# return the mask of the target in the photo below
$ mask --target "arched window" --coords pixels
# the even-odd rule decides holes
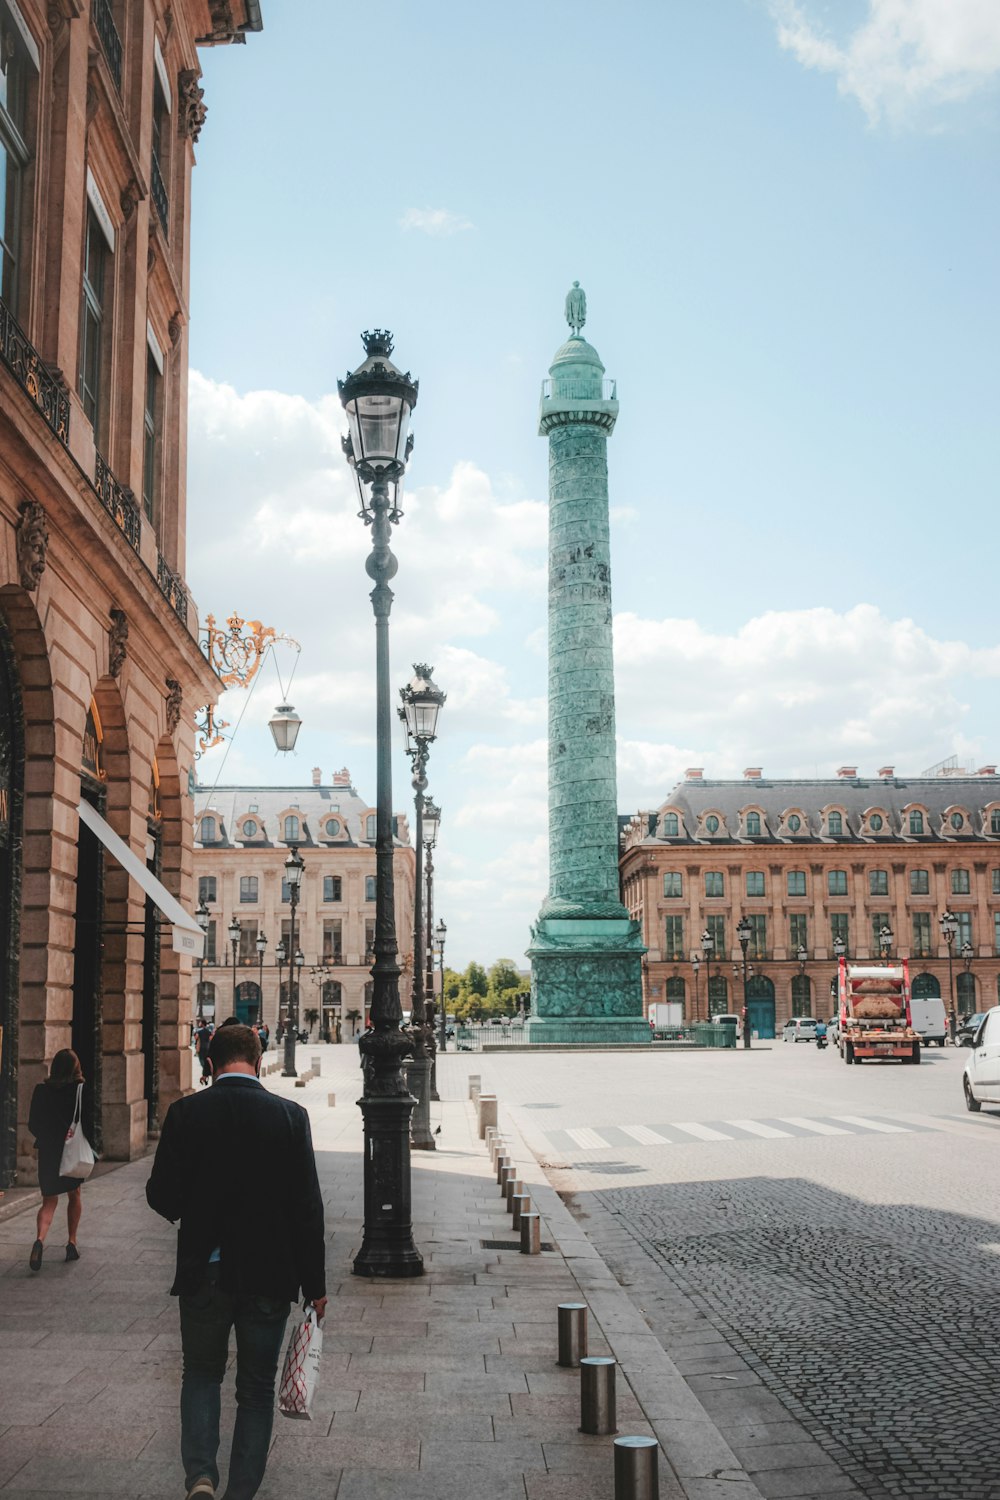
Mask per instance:
[[[665,989],[666,1000],[670,1002],[679,1003],[683,1006],[685,1001],[685,980],[681,977],[675,976],[667,979]]]
[[[197,988],[197,1016],[207,1019],[214,1019],[216,1004],[216,985],[211,982],[201,982]]]
[[[369,840],[375,840],[377,836],[377,819],[375,814],[368,814],[366,817],[366,828],[365,837]]]
[[[203,817],[201,820],[199,838],[202,844],[210,843],[215,841],[217,836],[217,826],[215,817]]]
[[[975,1014],[977,1010],[976,985],[976,976],[970,972],[963,972],[957,975],[955,982],[957,998],[957,1008],[960,1017],[964,1018]]]
[[[913,999],[941,998],[940,982],[934,975],[922,971],[913,978],[911,988],[911,995]]]
[[[924,824],[923,813],[918,810],[912,810],[909,815],[909,831],[911,836],[922,836],[924,833]]]
[[[804,974],[798,974],[792,977],[792,1007],[793,1015],[797,1017],[811,1016],[812,1012],[811,1005],[811,984],[809,976]]]
[[[992,808],[990,816],[990,830],[992,834],[1000,834],[1000,808]],[[1000,983],[1000,977],[997,982]]]
[[[674,837],[678,835],[679,828],[678,817],[677,813],[665,813],[662,818],[662,836],[667,837]]]
[[[748,837],[760,836],[761,832],[761,823],[760,814],[756,812],[748,812],[746,815],[746,833]]]
[[[713,976],[708,979],[708,997],[709,1015],[728,1014],[729,1010],[728,983],[726,978],[722,976]]]
[[[284,839],[285,843],[296,842],[300,839],[300,822],[298,817],[293,815],[285,816],[284,823]]]
[[[842,815],[839,811],[829,812],[827,823],[829,836],[841,836],[843,832],[843,822]]]

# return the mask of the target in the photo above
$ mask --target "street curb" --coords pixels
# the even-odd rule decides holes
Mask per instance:
[[[618,1365],[622,1376],[638,1401],[687,1500],[707,1500],[706,1483],[724,1484],[726,1500],[765,1500],[644,1318],[547,1178],[546,1172],[501,1101],[506,1147],[517,1163],[519,1176],[529,1185],[533,1205],[545,1220],[550,1237],[575,1280]],[[669,1480],[661,1473],[661,1498],[670,1500]]]

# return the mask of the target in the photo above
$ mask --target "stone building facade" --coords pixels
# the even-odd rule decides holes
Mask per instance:
[[[299,1017],[316,1010],[319,1030],[334,1036],[336,1021],[347,1022],[346,1036],[366,1019],[370,1003],[376,901],[375,807],[356,793],[347,770],[334,773],[326,786],[318,768],[307,787],[234,786],[197,789],[194,864],[199,898],[209,910],[209,921],[200,988],[201,1012],[219,1021],[234,1013],[247,1022],[263,1018],[274,1032],[287,1013],[289,967],[276,959],[280,939],[291,953],[291,908],[283,868],[290,849],[297,848],[305,864],[296,912],[295,945],[305,960],[299,971]],[[395,814],[394,895],[402,1004],[408,1009],[413,947],[415,855],[405,814]],[[240,924],[234,964],[229,928],[234,917]],[[262,952],[257,949],[260,936],[267,940]]]
[[[646,953],[644,1002],[678,1001],[688,1020],[742,1010],[742,958],[735,927],[744,915],[750,923],[748,998],[752,1025],[760,1036],[772,1036],[791,1015],[829,1015],[835,939],[844,941],[848,957],[879,957],[881,929],[890,929],[892,954],[908,958],[913,993],[953,998],[960,1016],[993,1006],[1000,998],[1000,780],[993,765],[966,773],[949,764],[935,774],[900,778],[890,766],[868,779],[846,765],[831,779],[770,781],[759,768],[748,768],[742,781],[714,781],[693,768],[657,811],[637,813],[623,829],[620,869],[627,909],[642,923]],[[957,919],[951,959],[939,920],[949,910]]]
[[[0,450],[0,1185],[33,1180],[34,1155],[26,1124],[30,1093],[57,1049],[74,1045],[89,1082],[88,1124],[105,1155],[125,1159],[142,1153],[168,1102],[189,1086],[190,956],[110,848],[120,838],[127,860],[183,904],[192,896],[192,712],[215,699],[219,686],[198,647],[198,613],[184,583],[190,178],[204,117],[197,47],[239,41],[262,26],[257,0],[0,0]]]

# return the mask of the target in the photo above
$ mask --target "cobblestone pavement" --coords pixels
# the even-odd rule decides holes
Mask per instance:
[[[776,1500],[862,1493],[873,1500],[998,1500],[1000,1467],[995,1440],[1000,1414],[1000,1212],[995,1163],[1000,1116],[964,1117],[959,1097],[962,1054],[944,1052],[919,1077],[904,1069],[824,1067],[829,1058],[779,1047],[763,1055],[606,1060],[600,1079],[588,1060],[550,1059],[543,1071],[534,1060],[483,1059],[484,1083],[519,1101],[514,1113],[597,1249],[631,1296],[763,1494]],[[899,1132],[869,1132],[844,1122],[842,1133],[805,1139],[781,1120],[843,1122],[845,1118],[899,1125]],[[770,1122],[786,1133],[773,1139],[726,1126],[726,1122]],[[695,1133],[680,1151],[681,1123],[716,1122],[720,1139]],[[623,1147],[625,1123],[641,1137],[643,1124],[667,1140]],[[594,1149],[595,1130],[608,1149]]]

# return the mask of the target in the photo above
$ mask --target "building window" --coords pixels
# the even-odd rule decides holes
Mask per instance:
[[[970,971],[957,974],[955,982],[958,1014],[963,1019],[976,1013],[977,1009],[976,978]],[[986,1024],[990,1027],[996,1027],[996,1019],[992,1019]],[[995,1031],[991,1036],[992,1041],[995,1037]]]
[[[869,870],[869,895],[880,896],[888,895],[888,872],[884,870]]]
[[[205,940],[204,963],[211,965],[215,965],[217,961],[216,932],[216,920],[210,920],[205,933]]]
[[[211,904],[217,901],[217,877],[203,876],[199,878],[198,889],[199,903]]]
[[[801,828],[801,818],[796,814],[791,814],[787,820],[787,826],[790,832],[797,833]]]
[[[665,958],[677,960],[684,958],[684,918],[680,916],[668,916],[665,920]]]
[[[258,876],[240,876],[240,904],[256,904],[258,900]]]
[[[340,902],[342,898],[342,877],[330,876],[323,876],[323,902]]]
[[[956,869],[951,872],[951,894],[957,894],[966,895],[970,894],[970,875],[968,870],[964,869]]]
[[[374,958],[375,926],[374,921],[366,920],[365,925],[365,954],[366,960]]]
[[[376,901],[376,877],[373,875],[366,875],[365,880],[365,901]]]
[[[767,919],[765,914],[749,914],[749,919],[751,930],[748,948],[748,959],[764,959],[767,955]]]
[[[242,825],[242,834],[244,839],[251,839],[257,836],[258,826],[254,820],[247,818]]]
[[[883,819],[881,815],[877,813],[873,813],[869,819],[869,829],[873,832],[880,832],[883,827]]]
[[[842,896],[848,894],[847,872],[842,870],[829,870],[828,875],[828,891],[829,895]]]
[[[1000,954],[1000,911],[993,913],[994,933],[994,954]],[[1000,974],[998,974],[998,1003],[1000,1003]]]
[[[807,948],[807,913],[792,913],[789,917],[789,932],[790,946],[793,958],[797,953],[799,948]]]
[[[792,896],[805,896],[807,892],[805,871],[791,870],[787,872],[787,895]]]
[[[728,954],[725,932],[725,918],[720,915],[708,915],[706,919],[706,929],[712,940],[712,948],[710,952],[710,956],[720,960]]]
[[[25,140],[28,89],[31,72],[30,60],[17,27],[11,24],[5,5],[0,4],[0,297],[13,310],[17,311],[19,242],[23,239],[22,210],[22,175],[31,155]]]
[[[748,871],[746,874],[746,895],[749,897],[761,897],[765,895],[765,877],[763,872],[757,871]]]
[[[155,524],[157,520],[159,426],[160,419],[162,378],[152,350],[147,347],[146,382],[144,412],[143,488],[143,510],[148,520]]]
[[[909,832],[911,836],[922,836],[924,833],[924,819],[921,811],[914,810],[909,813]]]
[[[215,817],[203,817],[200,822],[200,826],[199,841],[203,844],[214,842],[217,837],[217,827]]]
[[[281,904],[290,904],[291,898],[291,888],[286,876],[282,876],[281,885]]]
[[[795,974],[792,979],[792,1001],[793,1015],[797,1017],[811,1016],[811,983],[808,975],[802,974]]]
[[[665,997],[667,1001],[680,1005],[682,1009],[681,1013],[683,1018],[686,993],[686,988],[684,978],[675,976],[667,979],[665,987]]]
[[[682,874],[678,872],[665,872],[663,878],[663,892],[665,898],[678,898],[682,896]]]
[[[1000,808],[992,808],[990,815],[990,830],[992,834],[1000,835]]]
[[[679,822],[677,813],[665,813],[662,818],[662,827],[661,832],[663,837],[674,837],[678,836],[679,828]]]
[[[705,897],[723,897],[725,893],[725,884],[723,872],[706,872],[704,877],[705,883]]]
[[[883,927],[891,929],[889,913],[883,912],[871,912],[870,916],[871,932],[871,951],[873,955],[878,955],[881,951],[881,932]]]
[[[300,822],[298,817],[289,814],[284,821],[284,842],[291,843],[297,842],[300,838]]]
[[[843,821],[841,812],[831,812],[828,816],[827,825],[829,836],[841,836],[843,832]]]
[[[912,869],[910,873],[910,892],[914,895],[929,895],[929,872],[925,869]]]
[[[954,812],[950,818],[950,826],[956,832],[961,831],[964,826],[965,820],[963,815],[959,812]]]
[[[256,951],[256,944],[258,929],[257,922],[244,919],[241,922],[241,929],[239,943],[239,965],[244,966],[255,965],[259,963],[259,957]]]
[[[322,957],[325,962],[340,962],[342,958],[342,940],[341,921],[325,921],[323,925],[323,944]]]
[[[994,868],[991,872],[991,882],[992,894],[996,895],[1000,894],[1000,868]]]
[[[830,917],[831,929],[831,943],[839,939],[845,944],[845,951],[849,951],[849,915],[845,913],[831,913]]]
[[[708,979],[708,1007],[710,1016],[729,1014],[728,983],[724,976],[713,976]]]
[[[718,832],[720,825],[718,817],[711,813],[705,820],[705,828],[709,834],[714,834]]]
[[[746,816],[746,833],[748,837],[753,837],[760,836],[761,832],[761,823],[760,814],[756,812],[749,812]]]
[[[327,837],[334,838],[339,836],[341,829],[341,825],[338,819],[329,819],[325,825]]]
[[[368,841],[377,839],[377,819],[375,814],[367,814],[365,821],[366,828],[365,837]]]
[[[110,251],[93,208],[88,205],[85,236],[80,334],[79,392],[84,410],[97,439],[103,410],[102,378],[107,287]]]
[[[955,913],[958,925],[954,942],[954,950],[959,953],[965,944],[972,945],[972,913],[968,911]]]
[[[930,930],[931,914],[927,912],[919,912],[912,915],[912,956],[921,958],[931,956],[931,934]]]

